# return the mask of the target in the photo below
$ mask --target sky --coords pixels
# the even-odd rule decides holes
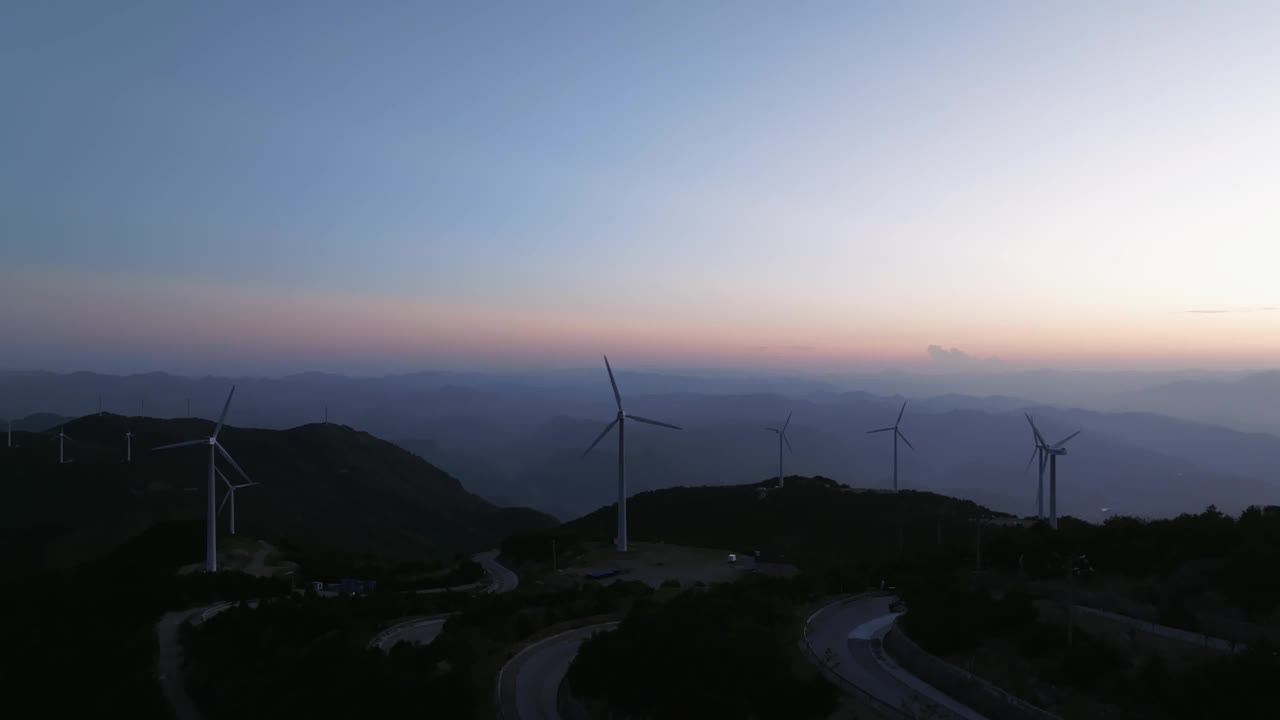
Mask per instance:
[[[1269,368],[1280,361],[1280,122],[1280,5],[1272,2],[494,3],[47,2],[7,4],[0,22],[0,85],[6,102],[0,133],[0,368],[127,371],[353,371],[594,365],[601,351],[635,367],[936,368],[960,357],[1012,367],[1115,368]]]

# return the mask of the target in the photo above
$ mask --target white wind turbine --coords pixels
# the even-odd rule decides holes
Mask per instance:
[[[222,511],[223,507],[227,505],[229,500],[230,504],[229,533],[233,537],[236,533],[235,494],[237,489],[260,484],[252,481],[239,484],[234,484],[229,481],[221,471],[215,468],[216,475],[223,480],[228,489],[221,502],[218,509],[219,515]]]
[[[677,426],[624,413],[619,392],[606,355],[605,362],[617,406],[617,416],[597,437],[582,455],[586,455],[617,425],[619,440],[618,461],[618,525],[616,547],[619,552],[628,552],[627,528],[625,470],[625,454],[624,433],[625,421],[629,420],[679,430]]]
[[[156,451],[188,446],[207,444],[210,448],[209,455],[207,520],[206,554],[206,571],[213,572],[217,571],[216,548],[216,493],[215,474],[217,470],[214,463],[219,453],[247,482],[253,482],[217,440],[218,435],[223,425],[235,390],[233,385],[211,437],[171,444],[155,448]]]
[[[1048,444],[1038,430],[1029,414],[1028,419],[1031,425],[1039,447],[1047,458],[1050,472],[1049,501],[1049,527],[1056,530],[1058,526],[1056,506],[1056,473],[1057,457],[1068,453],[1063,446],[1082,431],[1076,431],[1054,445]]]
[[[59,428],[59,432],[57,436],[59,441],[59,464],[63,464],[65,462],[64,457],[64,440],[70,440],[74,441],[74,439],[64,433],[64,426]]]
[[[905,410],[905,400],[896,419],[893,426],[868,431],[868,434],[872,434],[892,431],[894,435],[893,454],[893,484],[894,492],[897,492],[899,488],[898,479],[898,447],[897,442],[900,437],[912,451],[914,448],[904,434],[902,434],[899,428],[902,417]]]
[[[778,488],[781,489],[784,484],[783,461],[783,444],[785,443],[788,450],[793,452],[786,434],[792,414],[789,412],[788,416],[781,429],[775,428],[765,428],[766,431],[770,431],[777,434],[779,441],[778,449],[779,457],[779,465]]]

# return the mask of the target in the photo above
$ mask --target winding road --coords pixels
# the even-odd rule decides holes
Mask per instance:
[[[618,622],[607,622],[567,631],[542,640],[526,647],[503,666],[498,677],[498,709],[501,720],[560,720],[557,703],[558,690],[579,648],[586,639],[599,632],[612,630]]]
[[[875,595],[850,598],[829,605],[812,614],[805,626],[805,640],[816,655],[839,678],[880,702],[913,716],[962,718],[966,720],[986,720],[984,716],[967,707],[899,667],[884,652],[879,641],[889,629],[896,615],[889,608],[893,598]]]
[[[501,593],[513,591],[519,587],[519,579],[517,574],[501,565],[497,562],[498,550],[493,550],[475,555],[473,559],[481,565],[491,580],[486,592],[491,593]]]
[[[189,620],[196,623],[206,620],[231,607],[233,603],[215,603],[210,605],[167,613],[158,621],[155,628],[158,644],[157,678],[178,720],[201,720],[202,716],[186,692],[183,681],[182,647],[178,637],[179,627]],[[401,640],[423,645],[432,642],[443,630],[447,615],[411,619],[374,638],[370,645],[388,650]],[[499,551],[493,550],[475,555],[473,559],[481,564],[489,578],[489,583],[482,592],[490,593],[510,592],[519,586],[518,575],[496,562]],[[250,601],[250,606],[256,606],[257,601]]]

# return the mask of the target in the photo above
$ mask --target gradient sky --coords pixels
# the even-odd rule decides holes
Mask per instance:
[[[1020,367],[1272,367],[1280,365],[1280,308],[1280,266],[1280,2],[686,3],[194,3],[10,3],[0,15],[0,238],[0,368],[211,371],[587,365],[606,350],[630,366],[929,367],[931,343]]]

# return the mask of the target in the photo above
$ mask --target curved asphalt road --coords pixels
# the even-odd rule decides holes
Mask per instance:
[[[209,618],[230,607],[232,603],[217,603],[207,606],[167,613],[156,623],[156,633],[159,647],[157,669],[157,678],[178,720],[200,720],[201,716],[185,690],[182,674],[182,647],[178,640],[178,628],[186,621],[198,622]],[[372,644],[386,651],[399,642],[408,641],[417,644],[429,644],[440,634],[447,619],[442,617],[428,617],[409,621],[376,638]],[[499,551],[493,550],[478,554],[474,558],[484,568],[491,582],[483,591],[490,593],[508,592],[517,588],[519,583],[518,575],[496,562]],[[256,601],[251,601],[249,605],[256,605]]]
[[[560,720],[557,704],[558,689],[582,643],[597,632],[612,630],[618,622],[606,622],[560,633],[528,646],[504,665],[498,676],[498,708],[500,720]]]
[[[475,555],[473,559],[480,564],[488,575],[491,583],[485,592],[494,593],[500,593],[514,591],[519,586],[519,579],[517,574],[501,565],[496,561],[499,550],[493,550]]]
[[[448,616],[426,616],[408,620],[381,633],[371,641],[370,646],[388,651],[400,642],[408,642],[417,645],[427,645],[434,641],[443,629]],[[482,588],[483,593],[500,593],[514,591],[519,585],[518,575],[497,562],[498,549],[474,555],[473,559],[481,565],[488,577],[488,584],[477,583],[456,587],[417,591],[421,593],[474,590]]]
[[[985,717],[939,691],[898,666],[883,652],[878,641],[887,632],[895,616],[888,608],[893,598],[882,596],[863,596],[835,603],[820,610],[810,617],[805,627],[805,638],[816,654],[844,680],[860,689],[877,700],[900,710],[906,708],[912,711],[927,708],[935,714],[925,713],[930,717],[958,717],[967,720],[985,720]]]

